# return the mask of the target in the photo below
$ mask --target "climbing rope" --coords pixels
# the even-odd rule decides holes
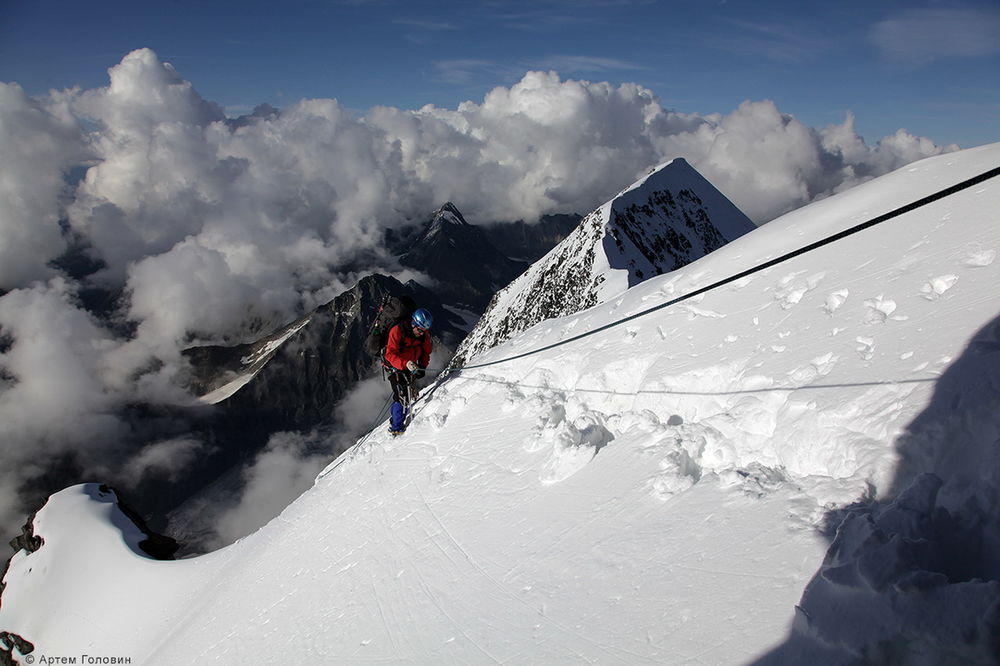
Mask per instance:
[[[1000,175],[1000,166],[991,170],[908,204],[837,233],[831,235],[773,259],[670,300],[634,314],[560,341],[518,354],[492,361],[442,370],[438,381],[457,371],[489,367],[534,355],[583,339],[674,305],[729,284],[860,232],[969,188]]]
[[[496,360],[454,368],[434,369],[427,368],[427,372],[440,374],[430,388],[430,394],[451,374],[465,370],[485,368],[539,354],[594,335],[680,303],[737,281],[873,227],[972,187],[1000,175],[1000,166],[949,187],[790,252],[665,302],[582,333],[538,348]],[[374,432],[388,403],[383,407],[368,433],[342,455],[335,465],[322,473],[317,479],[324,477],[343,462],[349,452],[361,446]],[[423,394],[418,398],[413,403],[421,402]]]

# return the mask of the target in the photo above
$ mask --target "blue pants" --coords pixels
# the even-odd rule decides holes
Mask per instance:
[[[396,371],[389,374],[388,378],[393,392],[393,401],[390,412],[390,429],[397,431],[401,431],[405,429],[405,419],[407,415],[409,402],[409,378],[405,372],[401,371]]]
[[[390,428],[395,431],[400,431],[405,429],[405,424],[406,410],[402,404],[398,402],[393,402],[391,407]]]

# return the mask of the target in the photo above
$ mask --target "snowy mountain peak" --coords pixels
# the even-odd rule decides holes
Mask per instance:
[[[721,247],[728,242],[754,229],[755,224],[682,158],[677,158],[654,169],[586,217],[566,239],[495,296],[479,324],[461,346],[456,357],[458,364],[545,319],[571,314],[608,300],[648,278],[675,270]]]
[[[628,286],[632,286],[653,275],[675,270],[694,259],[714,251],[726,243],[754,229],[755,225],[720,192],[682,158],[676,158],[650,172],[607,204],[608,230],[604,240],[610,268],[628,271]]]
[[[471,226],[464,218],[456,206],[450,202],[446,202],[434,215],[430,226],[433,227],[447,224],[461,226]]]
[[[443,299],[475,313],[482,312],[495,292],[508,283],[524,270],[525,264],[506,257],[493,245],[481,228],[468,223],[454,204],[448,202],[437,211],[417,238],[407,246],[406,251],[400,258],[400,263],[427,274],[438,283],[436,289]]]

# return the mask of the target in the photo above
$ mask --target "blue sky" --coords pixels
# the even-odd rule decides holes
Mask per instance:
[[[407,0],[287,0],[281,2],[135,1],[0,0],[0,81],[20,83],[30,95],[74,85],[90,88],[107,85],[107,70],[133,49],[147,46],[172,65],[206,98],[237,114],[265,102],[281,108],[301,98],[334,98],[358,112],[379,104],[412,110],[428,103],[452,109],[464,100],[479,101],[494,86],[510,86],[531,69],[556,70],[565,78],[637,83],[652,89],[667,107],[683,112],[728,113],[744,100],[773,99],[781,110],[814,127],[842,121],[848,110],[856,115],[856,129],[870,144],[902,127],[915,135],[967,147],[1000,140],[1000,0],[957,2],[878,0],[815,3],[798,0],[497,0],[478,2]]]

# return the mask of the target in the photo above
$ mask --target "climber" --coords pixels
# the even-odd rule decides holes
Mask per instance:
[[[388,377],[393,393],[393,402],[391,407],[389,432],[394,435],[402,434],[406,426],[406,418],[414,380],[422,378],[429,363],[432,347],[429,331],[433,323],[432,315],[425,309],[419,308],[413,314],[409,322],[404,320],[393,327],[389,333],[384,358],[390,368]]]

